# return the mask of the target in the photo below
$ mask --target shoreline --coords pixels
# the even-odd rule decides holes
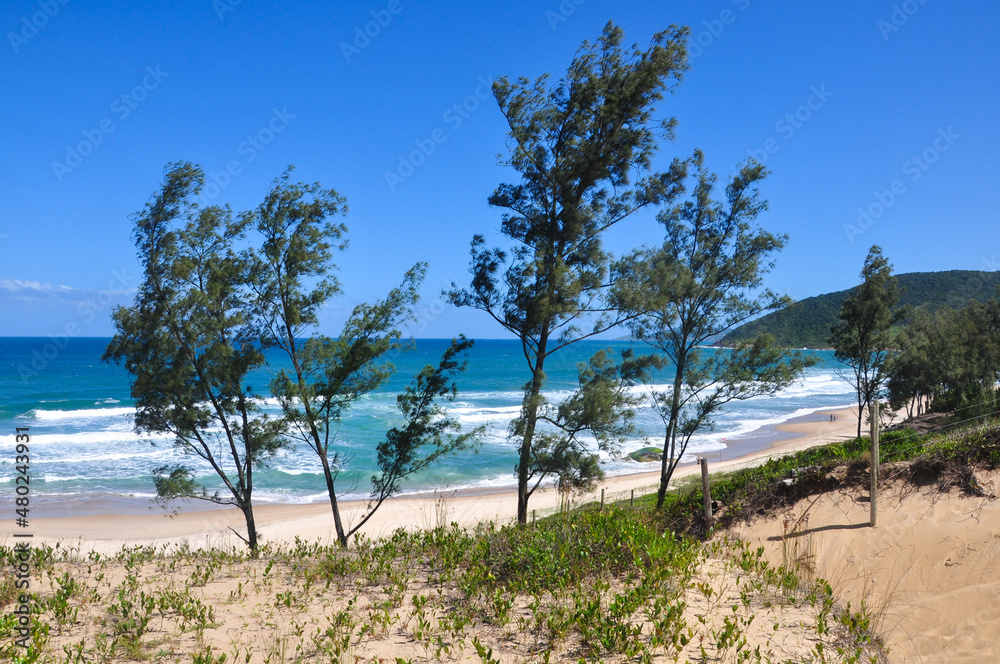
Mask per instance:
[[[81,514],[31,519],[31,531],[35,543],[109,554],[131,546],[211,548],[244,547],[242,542],[230,529],[242,532],[246,528],[242,513],[237,508],[188,504],[173,516],[152,505],[146,513],[113,513],[114,501],[95,499],[93,509],[107,508],[100,514]],[[374,539],[400,528],[430,528],[455,522],[467,528],[482,522],[508,523],[516,517],[517,496],[515,487],[440,490],[399,496],[388,500],[359,532]],[[711,472],[732,471],[807,448],[854,437],[857,417],[851,408],[821,410],[757,430],[751,437],[726,441],[726,449],[708,456]],[[278,545],[292,545],[297,537],[306,542],[336,543],[329,501],[304,504],[256,504],[253,511],[262,542]],[[573,505],[600,499],[602,488],[607,502],[628,498],[633,490],[640,495],[657,490],[659,481],[659,464],[652,463],[650,471],[611,476],[601,482],[588,494],[573,496]],[[532,496],[528,508],[539,517],[558,510],[561,496],[552,487],[540,487]],[[341,502],[341,513],[346,527],[356,519],[364,501]],[[689,462],[677,467],[673,481],[698,472],[698,464]],[[13,518],[0,519],[0,533],[16,532]],[[0,537],[0,543],[11,545],[12,536]],[[831,412],[837,416],[836,422],[829,420]]]
[[[118,515],[167,515],[174,512],[206,512],[230,509],[207,501],[191,500],[176,503],[166,510],[155,503],[155,493],[46,494],[43,489],[32,496],[32,510],[36,515],[34,519],[73,518]],[[731,438],[722,438],[723,447],[702,454],[714,463],[734,460],[774,448],[778,443],[803,435],[808,435],[810,431],[785,430],[785,425],[800,422],[822,421],[827,414],[842,409],[834,406],[822,408],[778,422],[763,425],[757,429]],[[516,483],[512,473],[507,473],[504,483],[460,486],[426,487],[405,490],[391,500],[404,500],[434,498],[441,495],[484,496],[516,492]],[[328,498],[323,490],[323,497],[312,501],[255,499],[255,510],[266,506],[277,507],[291,507],[313,505],[329,505]],[[619,467],[609,473],[607,480],[651,473],[656,464],[628,461],[631,467],[624,469]],[[339,497],[340,504],[361,504],[365,500],[355,494],[350,497]],[[6,501],[0,500],[0,508],[14,509],[13,499]],[[677,470],[694,465],[695,461],[684,461]],[[542,484],[547,487],[551,482]]]

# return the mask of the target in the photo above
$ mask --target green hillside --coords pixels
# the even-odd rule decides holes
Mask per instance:
[[[721,340],[720,345],[730,345],[737,340],[752,337],[762,331],[771,332],[780,343],[789,347],[826,348],[831,326],[838,320],[839,308],[851,291],[850,289],[802,299],[784,310],[769,314],[739,327]],[[985,301],[997,298],[1000,285],[1000,272],[953,270],[955,271],[909,273],[896,275],[901,289],[900,304],[915,307],[923,305],[932,311],[942,306],[961,308],[971,301]]]

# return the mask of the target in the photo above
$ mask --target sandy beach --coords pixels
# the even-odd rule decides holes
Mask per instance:
[[[169,546],[186,544],[192,548],[243,546],[230,529],[245,532],[243,516],[237,509],[206,509],[198,503],[182,507],[175,516],[167,516],[156,506],[146,514],[105,514],[31,519],[34,545],[45,544],[109,553],[120,551],[123,546]],[[516,518],[516,490],[467,493],[444,491],[429,495],[397,497],[386,502],[360,532],[374,538],[401,528],[419,528],[456,523],[468,527],[487,520],[505,524]],[[852,410],[822,411],[759,430],[746,438],[730,442],[719,461],[715,453],[709,458],[711,473],[729,470],[765,462],[768,458],[823,444],[851,438],[855,434],[856,416]],[[256,526],[264,542],[283,546],[294,542],[295,538],[329,545],[335,541],[330,505],[326,502],[301,505],[255,505]],[[658,464],[650,464],[650,472],[609,477],[589,494],[572,498],[574,504],[600,499],[602,488],[608,502],[655,491],[659,480]],[[539,488],[531,498],[529,506],[539,517],[559,508],[560,495],[551,488]],[[342,503],[342,511],[346,524],[359,517],[362,503]],[[11,518],[0,521],[1,541],[9,545],[15,525]],[[677,480],[698,471],[695,464],[685,464],[674,473]]]

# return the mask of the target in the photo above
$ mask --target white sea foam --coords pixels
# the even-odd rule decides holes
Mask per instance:
[[[265,490],[254,491],[254,500],[263,503],[284,503],[303,504],[329,502],[329,496],[325,491],[323,492],[304,494],[291,493],[278,490]],[[338,500],[346,500],[357,499],[348,494],[338,495]]]
[[[19,416],[31,420],[32,458],[39,476],[50,482],[50,490],[60,496],[69,496],[79,481],[95,486],[84,494],[140,496],[130,490],[156,466],[176,462],[188,464],[210,487],[219,482],[210,466],[198,458],[184,455],[172,446],[172,435],[138,435],[133,431],[132,408],[123,407],[114,399],[102,399],[90,407],[74,410],[61,403],[46,403]],[[508,423],[520,413],[523,392],[519,389],[488,390],[495,377],[478,377],[475,391],[460,391],[458,400],[443,407],[460,422],[465,430],[487,423],[480,455],[447,460],[406,489],[407,494],[428,492],[428,485],[446,486],[443,490],[509,488],[514,486],[513,466],[519,441],[508,439]],[[716,431],[700,432],[691,439],[684,461],[725,449],[727,444],[753,437],[755,432],[819,410],[835,408],[853,400],[850,386],[829,367],[811,369],[801,380],[775,396],[728,404],[716,414]],[[368,478],[373,471],[374,448],[385,429],[400,421],[393,392],[370,394],[358,401],[338,426],[336,449],[354,458],[345,470],[362,481],[345,499],[365,499]],[[256,496],[264,502],[315,502],[328,500],[320,478],[315,484],[310,476],[323,472],[315,454],[299,441],[294,448],[282,451],[257,483]],[[621,447],[624,453],[649,445],[662,446],[663,423],[650,407],[641,405],[636,412],[637,433]],[[613,475],[651,470],[653,465],[601,454],[606,473]],[[556,388],[542,392],[551,405],[574,393],[564,370]],[[664,392],[672,388],[669,374],[660,374],[657,384],[633,386],[632,393],[646,395],[652,390]],[[280,405],[277,398],[264,399],[264,411],[273,415]],[[14,447],[14,435],[0,436],[0,451]],[[597,450],[596,440],[583,441],[590,449]],[[9,487],[9,478],[3,477],[0,483]],[[515,381],[497,387],[516,387]]]
[[[84,464],[111,461],[133,460],[134,459],[164,458],[172,455],[171,449],[163,449],[158,451],[146,452],[131,451],[114,453],[98,454],[70,457],[55,457],[50,459],[46,459],[46,463]]]
[[[93,479],[88,476],[81,475],[65,476],[46,474],[40,479],[44,482],[49,483]]]
[[[505,473],[486,476],[480,478],[463,480],[443,487],[436,487],[439,494],[454,491],[485,489],[510,488],[516,487],[515,476],[511,473]],[[434,490],[433,488],[415,488],[417,487],[400,492],[400,496],[409,496],[428,493]]]
[[[833,373],[827,373],[818,375],[808,375],[776,395],[780,398],[813,397],[821,395],[850,395],[854,394],[853,388],[845,381]]]
[[[751,420],[744,420],[740,422],[740,426],[737,431],[730,433],[729,438],[744,438],[748,434],[765,427],[778,425],[799,417],[807,416],[820,411],[848,407],[849,404],[839,404],[826,406],[799,408],[793,412],[770,418]]]
[[[496,391],[464,391],[460,392],[459,397],[460,401],[455,403],[466,403],[470,401],[481,400],[520,401],[525,394],[521,391],[502,391],[498,390]]]
[[[520,414],[521,406],[488,407],[460,406],[447,408],[447,413],[456,418],[464,425],[475,425],[490,422],[505,425]]]
[[[158,443],[172,440],[172,436],[168,434],[149,435],[145,434],[140,435],[130,431],[114,430],[105,430],[71,433],[34,434],[30,437],[33,445],[64,445],[71,447],[86,445],[94,445],[136,443],[148,444],[152,442]],[[0,437],[0,447],[14,447],[16,438],[12,434]]]
[[[279,467],[273,467],[272,470],[283,473],[287,475],[297,476],[302,475],[311,475],[322,474],[322,467],[317,463],[316,468],[301,468]]]
[[[107,418],[122,417],[134,414],[135,409],[131,407],[79,409],[71,410],[54,410],[34,409],[28,413],[37,420],[50,421],[57,421],[74,420],[94,418]]]

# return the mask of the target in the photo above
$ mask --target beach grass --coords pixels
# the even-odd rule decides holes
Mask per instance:
[[[2,646],[6,660],[16,662],[321,662],[776,661],[824,652],[867,652],[875,646],[854,628],[862,619],[845,617],[821,582],[807,582],[769,562],[742,542],[721,538],[708,542],[659,530],[646,509],[617,506],[601,510],[589,507],[541,520],[533,527],[483,525],[471,532],[454,526],[397,533],[378,540],[360,539],[347,549],[298,541],[294,547],[264,549],[256,559],[239,550],[158,550],[151,547],[126,547],[113,557],[49,547],[36,550],[32,561],[36,586],[31,650],[18,649],[8,623]],[[13,553],[8,548],[2,552],[7,564]]]

